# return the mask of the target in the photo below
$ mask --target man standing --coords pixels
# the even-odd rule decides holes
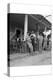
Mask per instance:
[[[31,53],[33,53],[33,47],[31,41],[29,34],[30,33],[27,33],[26,40],[26,41]]]
[[[35,51],[35,42],[36,36],[34,32],[33,30],[30,36],[32,43],[33,47],[33,51]]]
[[[47,31],[46,27],[43,33],[44,35],[44,40],[43,49],[47,49],[47,44],[48,38],[47,37],[50,32],[48,31]]]
[[[39,43],[39,51],[42,52],[42,47],[43,37],[40,31],[40,33],[39,33],[38,31],[38,35],[37,35]]]
[[[44,35],[44,40],[43,49],[46,50],[47,48],[47,37],[48,36]]]

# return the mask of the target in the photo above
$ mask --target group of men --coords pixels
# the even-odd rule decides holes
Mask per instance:
[[[45,35],[43,34],[45,33],[40,32],[36,32],[36,34],[33,30],[31,33],[27,32],[26,39],[26,40],[28,47],[29,48],[31,53],[37,51],[35,50],[37,42],[38,44],[38,48],[39,52],[42,52],[42,50],[46,50],[49,45],[49,40],[47,36]]]

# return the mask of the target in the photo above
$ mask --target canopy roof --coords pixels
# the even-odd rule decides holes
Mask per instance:
[[[45,27],[51,28],[51,23],[43,16],[39,14],[28,14],[28,30],[38,30],[38,26],[40,26],[42,30],[43,28],[44,30],[44,26]],[[8,14],[10,18],[9,17],[10,24],[10,28],[11,30],[15,30],[15,27],[20,28],[24,30],[24,24],[25,18],[25,14],[20,14],[10,13]]]

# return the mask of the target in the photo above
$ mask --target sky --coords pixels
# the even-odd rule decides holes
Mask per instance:
[[[45,16],[47,20],[51,22],[52,24],[52,15],[48,15],[50,16]]]

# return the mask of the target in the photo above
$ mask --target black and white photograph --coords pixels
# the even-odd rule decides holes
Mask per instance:
[[[1,9],[0,10],[0,17],[1,15],[0,20],[0,79],[3,80],[10,80],[8,79],[13,80],[53,80],[53,4],[53,0],[8,0],[10,1],[4,0],[6,1],[2,0],[1,0],[0,5]]]
[[[25,66],[29,66],[44,65],[51,65],[52,63],[52,51],[51,53],[52,47],[52,25],[51,20],[52,16],[51,14],[49,15],[35,14],[31,14],[15,13],[9,13],[7,14],[8,20],[8,66],[11,67]]]

